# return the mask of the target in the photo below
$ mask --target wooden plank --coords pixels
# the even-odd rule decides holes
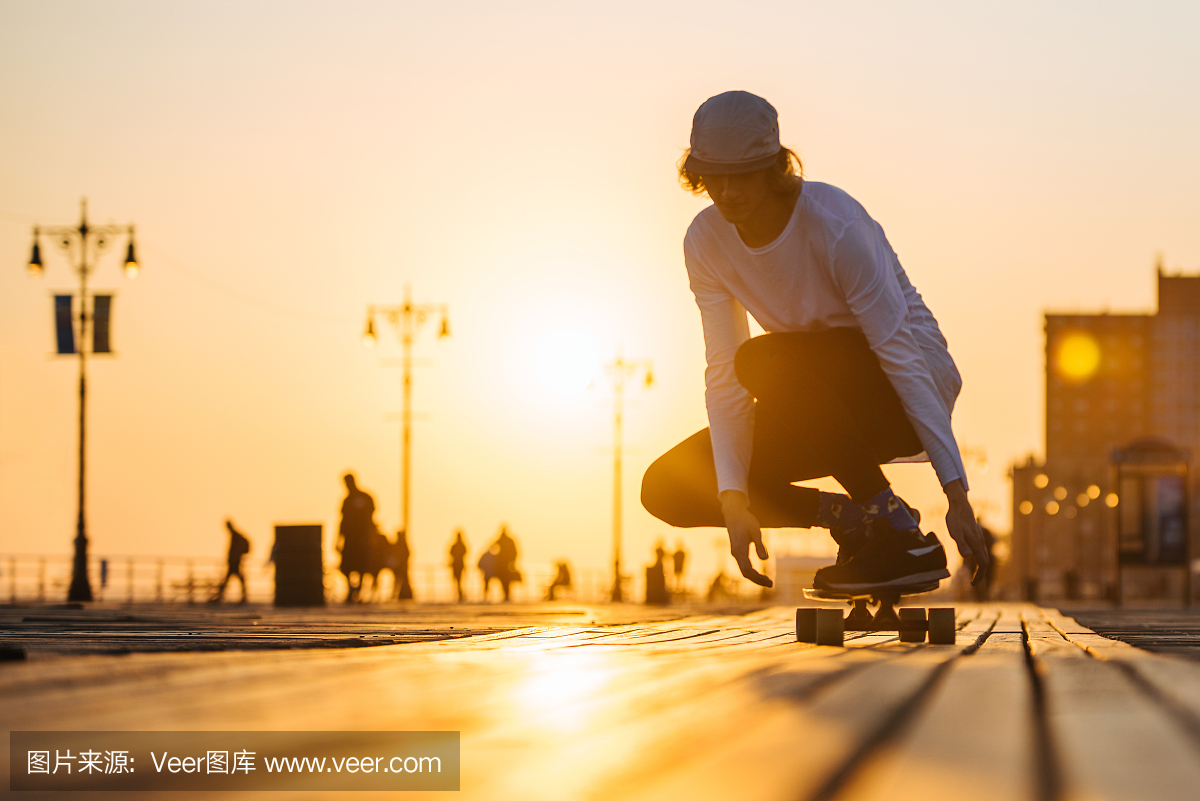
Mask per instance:
[[[971,799],[975,801],[1014,801],[1036,797],[1036,768],[1033,751],[1035,740],[1031,688],[1023,652],[1013,650],[1006,653],[981,653],[957,659],[913,723],[898,740],[867,761],[837,799],[841,801],[929,801],[933,799]]]
[[[752,631],[727,630],[683,639],[675,639],[638,646],[639,652],[648,654],[671,653],[679,653],[685,651],[696,651],[716,655],[724,650],[737,649],[760,649],[775,644],[796,645],[793,631],[758,632]]]
[[[1008,630],[996,635],[995,628],[1020,628],[1019,618],[1014,611],[982,607],[964,629],[989,634],[976,653],[955,660],[930,696],[893,740],[863,761],[837,797],[841,801],[872,801],[876,799],[994,799],[1032,799],[1035,795],[1037,776],[1033,750],[1035,741],[1032,690],[1020,634]]]
[[[776,648],[770,653],[791,652],[786,668],[767,669],[764,664],[747,663],[747,679],[759,688],[755,693],[743,688],[732,694],[701,692],[692,703],[676,703],[654,715],[645,710],[613,732],[589,732],[577,741],[591,755],[582,774],[595,777],[599,784],[582,783],[578,760],[563,760],[557,752],[533,749],[537,764],[523,765],[519,771],[503,770],[497,784],[488,786],[489,797],[557,798],[566,797],[622,798],[646,796],[708,798],[728,797],[793,798],[796,750],[811,749],[814,727],[796,726],[795,711],[786,702],[797,702],[815,687],[826,688],[854,680],[857,673],[844,669],[868,658],[872,664],[911,652],[915,647],[896,644],[894,634],[864,633],[862,647],[836,649],[794,644],[789,648]],[[746,784],[744,765],[728,771],[713,771],[714,761],[735,761],[729,743],[741,743],[750,751],[759,751],[758,741],[766,741],[771,749],[786,749],[786,757],[779,760],[755,756],[752,783]],[[688,641],[644,646],[638,652],[672,647],[689,648]],[[881,686],[903,698],[904,682],[882,681]],[[872,705],[867,701],[874,714],[887,711],[887,705]],[[574,765],[569,776],[560,775],[564,763]],[[589,787],[587,794],[573,795],[571,788]],[[862,701],[863,692],[851,689],[850,697]],[[529,783],[540,779],[539,790],[530,790]],[[870,718],[854,713],[859,722]]]
[[[747,798],[753,786],[753,798],[790,799],[809,797],[847,768],[857,756],[929,682],[935,671],[962,649],[898,646],[892,652],[878,648],[844,649],[854,654],[891,653],[896,657],[876,662],[818,689],[813,697],[788,706],[756,704],[724,722],[719,734],[713,732],[698,745],[664,760],[655,753],[648,758],[654,774],[636,773],[613,778],[591,797],[633,799]]]
[[[1066,658],[1085,658],[1087,654],[1067,640],[1042,617],[1035,606],[1021,611],[1022,624],[1030,652],[1036,660],[1053,654]]]
[[[1194,661],[1145,651],[1123,642],[1099,635],[1056,610],[1046,609],[1041,613],[1063,636],[1095,658],[1119,664],[1132,673],[1134,680],[1141,683],[1145,692],[1158,699],[1179,721],[1188,731],[1194,743],[1200,743],[1200,665]]]
[[[1160,707],[1139,690],[1115,664],[1089,657],[1082,648],[1069,642],[1042,617],[1030,615],[1025,619],[1031,647],[1044,691],[1047,723],[1057,754],[1064,799],[1174,799],[1194,801],[1200,782],[1200,755],[1190,742],[1186,732]]]
[[[483,762],[499,765],[495,770],[483,770],[488,782],[475,788],[474,797],[536,799],[623,797],[610,786],[622,776],[636,788],[702,753],[722,748],[725,741],[745,727],[765,726],[792,702],[845,673],[889,657],[869,649],[818,648],[796,644],[792,649],[773,649],[770,662],[753,653],[737,660],[737,677],[731,677],[729,660],[661,660],[662,675],[658,684],[627,675],[620,684],[636,683],[638,690],[627,689],[621,698],[604,699],[605,718],[571,733],[570,738],[554,738],[539,727],[520,722],[487,729],[471,740],[471,749]],[[696,681],[695,666],[706,665],[725,674],[720,680]],[[601,657],[612,660],[614,651],[598,649]],[[615,658],[623,662],[628,652],[618,651]],[[757,779],[753,790],[743,797],[756,797]]]
[[[1200,666],[1191,661],[1173,657],[1142,652],[1136,655],[1122,654],[1114,660],[1126,664],[1133,672],[1138,680],[1145,683],[1151,692],[1175,717],[1191,736],[1193,745],[1200,748]]]
[[[1028,605],[1004,604],[996,610],[999,615],[996,625],[992,631],[997,634],[1022,634],[1024,630],[1022,620],[1022,614]]]
[[[1155,653],[1176,655],[1200,660],[1200,616],[1195,609],[1126,609],[1095,610],[1080,614],[1079,622],[1101,634]]]
[[[682,796],[670,789],[679,779],[686,782],[698,772],[708,776],[707,763],[724,755],[734,744],[765,735],[768,742],[796,744],[793,710],[816,689],[828,686],[890,657],[867,650],[854,650],[833,659],[816,656],[800,660],[744,661],[741,675],[730,681],[700,684],[671,666],[664,666],[664,678],[675,692],[669,703],[650,706],[651,699],[644,697],[617,719],[591,725],[561,742],[548,742],[537,732],[537,742],[526,740],[519,759],[496,771],[478,797],[550,801],[559,799],[726,798],[730,787],[739,787],[734,797],[749,799],[791,797],[786,791],[790,783],[778,775],[788,770],[787,762],[772,764],[768,754],[724,775],[719,785],[707,786],[705,780]],[[500,732],[489,732],[487,736],[490,743]],[[745,781],[747,768],[752,771],[752,781]],[[479,754],[481,744],[476,742],[472,749]]]

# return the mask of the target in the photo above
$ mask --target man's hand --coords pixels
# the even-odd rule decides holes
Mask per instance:
[[[719,494],[730,543],[730,550],[738,565],[742,575],[758,585],[769,588],[773,586],[772,581],[766,576],[755,570],[751,563],[749,555],[749,545],[754,543],[758,557],[763,560],[769,557],[762,540],[761,528],[757,519],[749,510],[749,501],[744,493],[734,490],[728,490]]]
[[[972,585],[984,579],[990,567],[990,559],[985,539],[976,519],[961,480],[955,480],[943,487],[950,505],[946,518],[948,531],[955,541],[967,567],[972,571]]]

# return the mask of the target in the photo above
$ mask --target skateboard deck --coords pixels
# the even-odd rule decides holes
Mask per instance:
[[[837,592],[807,587],[803,591],[806,598],[812,600],[840,600],[854,601],[863,600],[878,604],[884,599],[890,599],[893,604],[897,602],[900,597],[921,594],[936,590],[940,585],[941,581],[937,580],[923,584],[897,588],[890,588],[864,592]]]

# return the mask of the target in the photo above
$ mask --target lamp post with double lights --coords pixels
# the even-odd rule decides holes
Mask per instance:
[[[68,601],[77,602],[94,600],[88,575],[88,545],[85,508],[86,405],[87,393],[86,373],[88,349],[86,343],[89,324],[88,301],[88,278],[97,265],[100,255],[120,236],[128,236],[124,267],[127,278],[136,278],[140,268],[135,256],[134,225],[89,225],[87,218],[87,202],[85,197],[81,202],[81,216],[78,226],[34,226],[32,251],[28,266],[30,277],[39,279],[44,271],[40,244],[43,237],[52,242],[67,256],[80,280],[78,318],[73,315],[71,295],[56,297],[56,325],[58,332],[58,354],[78,354],[79,376],[78,454],[78,511],[71,584],[68,593]],[[111,295],[93,295],[93,353],[110,353],[108,339],[108,315]],[[78,337],[76,341],[73,330],[76,318],[78,322]]]
[[[647,359],[626,360],[618,347],[618,353],[614,361],[604,365],[613,383],[614,397],[614,473],[613,496],[613,553],[614,577],[610,600],[615,603],[623,601],[621,565],[622,549],[622,464],[624,395],[627,380],[642,374],[645,388],[653,387],[654,380],[651,361]]]
[[[369,305],[367,311],[367,320],[362,343],[369,348],[376,344],[375,319],[380,315],[395,328],[402,344],[402,397],[401,498],[401,525],[404,532],[409,533],[411,475],[412,371],[412,347],[421,325],[434,315],[440,315],[439,340],[450,336],[447,304],[413,304],[411,297],[411,286],[405,284],[403,304],[393,306]]]

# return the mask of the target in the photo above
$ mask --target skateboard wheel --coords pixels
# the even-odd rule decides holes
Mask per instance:
[[[816,609],[816,644],[840,647],[844,645],[844,622],[842,609]]]
[[[930,644],[949,645],[955,644],[956,638],[955,613],[954,608],[930,608],[928,612],[928,626],[929,640]]]
[[[926,609],[919,607],[898,609],[899,623],[899,638],[901,642],[908,642],[917,643],[925,641],[927,623],[926,622]]]
[[[817,643],[817,608],[798,608],[796,611],[796,637],[798,642],[811,643]]]

